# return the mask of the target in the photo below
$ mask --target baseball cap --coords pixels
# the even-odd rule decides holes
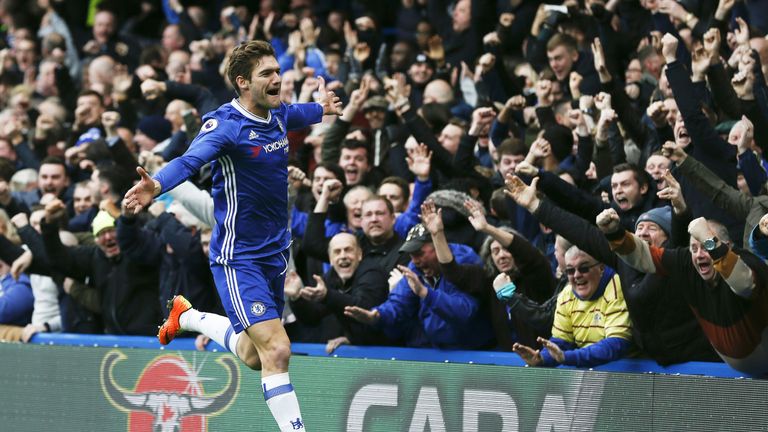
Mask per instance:
[[[424,63],[433,68],[435,67],[434,63],[427,55],[423,54],[418,54],[415,59],[415,63]]]
[[[380,96],[373,96],[365,101],[362,108],[364,112],[366,111],[375,110],[386,111],[389,105],[387,101],[384,97]]]
[[[399,250],[402,253],[414,253],[420,250],[423,245],[432,241],[430,233],[423,224],[419,223],[410,229],[407,235],[406,240]]]
[[[92,232],[94,236],[98,236],[103,230],[115,227],[115,219],[111,216],[105,211],[99,211],[95,218],[93,219],[92,224]]]
[[[100,129],[94,127],[89,129],[78,137],[74,146],[78,146],[95,141],[102,137],[102,133]]]

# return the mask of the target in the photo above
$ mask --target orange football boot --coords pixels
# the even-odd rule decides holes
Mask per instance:
[[[167,306],[170,311],[169,316],[159,328],[158,337],[159,341],[162,345],[166,345],[172,341],[177,335],[183,331],[180,326],[180,317],[183,313],[192,308],[191,303],[186,298],[181,295],[177,295],[167,302]]]

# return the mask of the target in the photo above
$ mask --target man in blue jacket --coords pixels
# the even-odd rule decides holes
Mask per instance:
[[[482,311],[478,299],[466,293],[443,277],[441,265],[437,258],[431,236],[423,224],[417,224],[410,231],[400,251],[410,254],[411,260],[408,266],[398,266],[404,276],[390,293],[387,301],[370,310],[354,306],[347,306],[344,314],[361,322],[380,328],[389,338],[403,340],[407,346],[428,346],[451,349],[482,349],[492,347],[495,342],[488,314]],[[459,264],[482,264],[479,256],[467,245],[451,244],[450,248]]]
[[[12,277],[9,266],[0,260],[0,324],[6,324],[18,326],[24,326],[31,321],[34,300],[28,276],[22,273],[16,280]]]

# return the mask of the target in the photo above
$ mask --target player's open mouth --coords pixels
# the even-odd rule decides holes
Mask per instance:
[[[280,88],[278,87],[274,88],[273,88],[266,91],[266,94],[270,96],[278,96],[280,92]]]

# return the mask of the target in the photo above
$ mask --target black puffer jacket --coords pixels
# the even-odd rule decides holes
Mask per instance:
[[[141,265],[124,257],[108,258],[98,246],[88,246],[66,247],[61,243],[56,226],[42,221],[42,230],[45,246],[49,259],[56,270],[67,276],[94,286],[102,293],[102,311],[105,328],[108,334],[125,335],[155,335],[162,318],[157,300],[158,292],[158,268]]]

